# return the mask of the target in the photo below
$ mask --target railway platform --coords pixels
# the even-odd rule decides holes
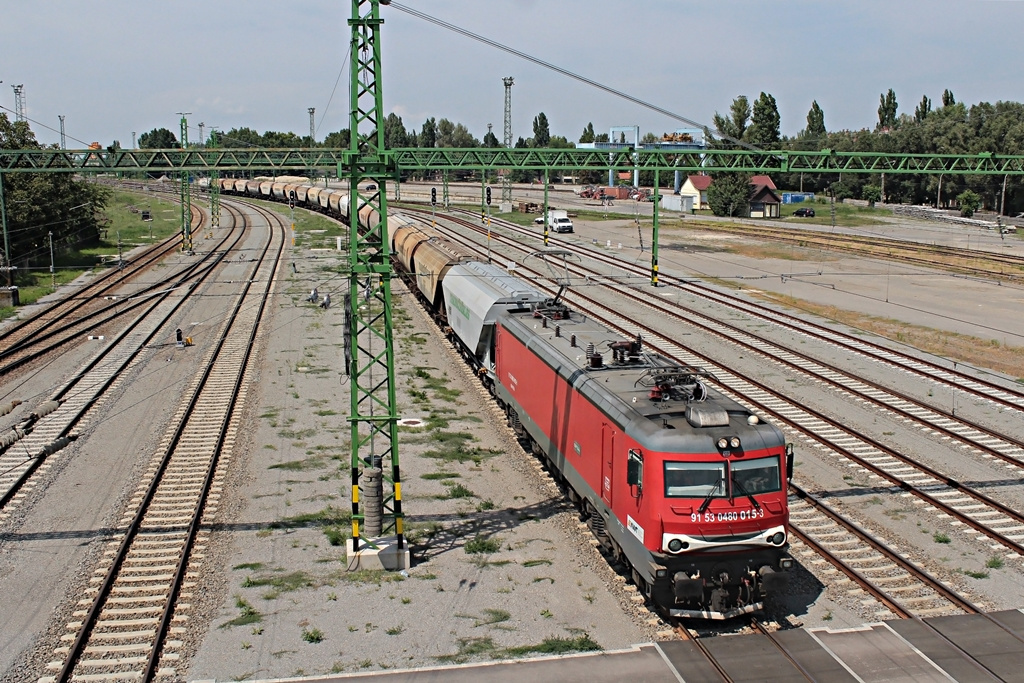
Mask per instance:
[[[333,681],[372,681],[376,683],[482,683],[517,680],[593,683],[630,681],[660,681],[688,683],[821,681],[831,683],[886,681],[894,683],[901,681],[929,682],[1024,681],[1024,610],[1011,610],[987,614],[937,617],[914,620],[893,620],[844,629],[813,628],[778,631],[769,636],[758,634],[719,637],[700,641],[707,655],[693,641],[674,641],[644,644],[616,651],[515,661],[294,679],[274,679],[278,683],[298,681],[325,683]]]

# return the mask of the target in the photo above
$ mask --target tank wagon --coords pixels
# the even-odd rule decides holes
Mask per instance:
[[[492,264],[472,261],[433,231],[396,217],[391,226],[391,248],[396,261],[507,415],[509,423],[525,447],[543,459],[585,517],[590,528],[607,552],[627,565],[639,590],[661,611],[677,618],[726,619],[761,610],[767,597],[785,590],[789,567],[787,481],[792,477],[793,453],[780,430],[708,385],[715,378],[700,367],[683,366],[645,347],[642,338],[626,338]],[[349,194],[342,190],[307,189],[304,206],[349,219]],[[378,217],[364,206],[358,213],[361,226]],[[235,184],[235,191],[252,193],[253,186]]]

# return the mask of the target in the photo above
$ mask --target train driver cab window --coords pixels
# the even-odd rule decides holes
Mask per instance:
[[[665,462],[664,466],[665,484],[665,496],[672,498],[689,498],[726,497],[726,462]]]
[[[769,457],[750,460],[734,460],[730,462],[732,480],[736,495],[752,495],[780,491],[781,487],[780,462],[778,457]]]

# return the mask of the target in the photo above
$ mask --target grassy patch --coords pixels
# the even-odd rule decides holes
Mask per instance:
[[[314,469],[323,469],[327,464],[318,456],[299,460],[289,461],[268,466],[268,469],[276,469],[290,471],[302,471]]]
[[[475,494],[469,489],[460,483],[449,485],[445,494],[438,496],[439,499],[462,499],[475,497]]]
[[[357,570],[359,571],[342,572],[334,576],[335,578],[349,583],[370,584],[380,585],[384,583],[391,583],[404,581],[405,577],[396,572],[391,572],[383,570]]]
[[[464,549],[467,554],[488,554],[498,552],[501,547],[501,540],[478,535],[465,543]]]
[[[264,568],[264,564],[260,562],[254,562],[250,563],[244,563],[236,565],[231,568],[234,570],[245,570],[258,571]]]
[[[951,539],[947,534],[940,532],[936,532],[933,536],[933,540],[937,543],[943,544],[947,544],[951,543]]]
[[[278,592],[289,592],[315,586],[316,582],[310,575],[302,571],[296,571],[288,573],[276,573],[247,576],[242,585],[244,588],[255,587],[272,587]]]
[[[423,457],[437,459],[447,463],[454,462],[463,463],[471,461],[479,465],[484,459],[495,456],[498,451],[471,445],[476,440],[474,436],[467,432],[455,432],[440,430],[430,434],[430,441],[437,444],[437,447],[424,452]]]
[[[462,475],[452,472],[434,472],[420,475],[420,478],[426,480],[441,480],[458,478]]]
[[[475,656],[487,655],[494,659],[514,658],[532,654],[548,654],[553,655],[589,651],[601,651],[602,647],[585,633],[571,638],[554,637],[545,639],[537,644],[505,648],[499,648],[490,637],[476,638],[459,638],[459,650],[455,654],[438,657],[438,661],[453,663],[462,663]]]
[[[240,596],[236,596],[236,606],[240,609],[241,613],[239,616],[221,625],[220,628],[248,625],[260,622],[263,616],[253,606]]]
[[[308,629],[303,627],[302,632],[302,639],[307,642],[313,644],[322,642],[324,638],[323,632],[317,628]]]
[[[996,556],[991,556],[987,561],[985,566],[990,569],[1001,569],[1004,565],[1004,561],[1002,557]]]
[[[545,565],[552,565],[552,560],[542,558],[538,559],[528,560],[522,563],[522,566],[527,568]]]

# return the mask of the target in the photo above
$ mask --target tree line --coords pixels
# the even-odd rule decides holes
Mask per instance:
[[[715,114],[714,123],[719,135],[707,131],[713,147],[738,148],[748,144],[764,149],[786,149],[807,151],[868,152],[917,154],[971,154],[990,152],[999,155],[1024,155],[1024,104],[1014,102],[980,103],[969,106],[958,102],[950,89],[943,91],[938,107],[925,94],[912,113],[900,113],[896,93],[891,89],[879,96],[878,119],[872,129],[827,131],[825,113],[815,100],[806,115],[806,126],[794,137],[780,136],[780,118],[774,97],[763,92],[752,106],[743,95],[734,99],[727,115]],[[969,215],[978,205],[1010,216],[1024,210],[1024,185],[1020,179],[1008,176],[975,176],[952,174],[815,174],[785,173],[773,177],[777,185],[789,189],[832,194],[838,199],[851,198],[898,203],[927,204],[942,208],[960,207]]]
[[[2,177],[6,215],[8,246],[12,264],[22,269],[49,263],[51,232],[54,250],[58,253],[95,245],[99,242],[101,231],[107,221],[104,212],[111,193],[106,188],[83,180],[70,173],[5,173]],[[0,113],[0,149],[43,149],[26,121],[11,121],[5,113]],[[1,279],[6,284],[6,276]]]
[[[957,154],[988,152],[1011,155],[1024,155],[1024,104],[1014,102],[980,103],[969,106],[957,102],[951,90],[945,90],[936,104],[925,94],[912,113],[900,113],[895,91],[880,93],[877,124],[857,130],[827,130],[825,113],[816,100],[811,103],[804,128],[792,137],[781,135],[781,119],[776,98],[765,91],[751,102],[746,96],[736,97],[725,114],[714,113],[713,126],[704,132],[709,146],[717,148],[746,148],[900,153]],[[1024,210],[1024,183],[1011,177],[915,174],[895,175],[783,173],[772,176],[779,188],[833,194],[837,199],[852,198],[899,203],[929,204],[945,208],[970,202],[1011,215]],[[384,137],[387,148],[500,147],[504,143],[490,130],[479,140],[464,125],[445,118],[428,118],[417,128],[408,129],[400,116],[392,113],[384,121]],[[320,143],[294,134],[270,131],[260,134],[249,128],[234,128],[224,133],[212,133],[207,144],[220,147],[348,147],[350,139],[348,128],[331,133]],[[565,148],[577,145],[564,136],[552,134],[548,117],[542,112],[533,118],[532,137],[519,137],[512,143],[515,148]],[[140,147],[175,147],[179,145],[168,129],[156,129],[140,137]],[[596,133],[590,122],[578,137],[578,143],[609,142],[608,133]],[[724,176],[715,195],[731,185],[734,196],[747,186],[741,179]],[[530,182],[541,175],[536,171],[516,171],[512,175],[513,182]],[[576,173],[581,182],[603,182],[603,173],[593,171]],[[653,173],[642,173],[641,184],[653,184]],[[656,142],[661,137],[647,132],[641,142]],[[736,206],[735,201],[716,204]],[[454,177],[474,175],[465,172]]]

